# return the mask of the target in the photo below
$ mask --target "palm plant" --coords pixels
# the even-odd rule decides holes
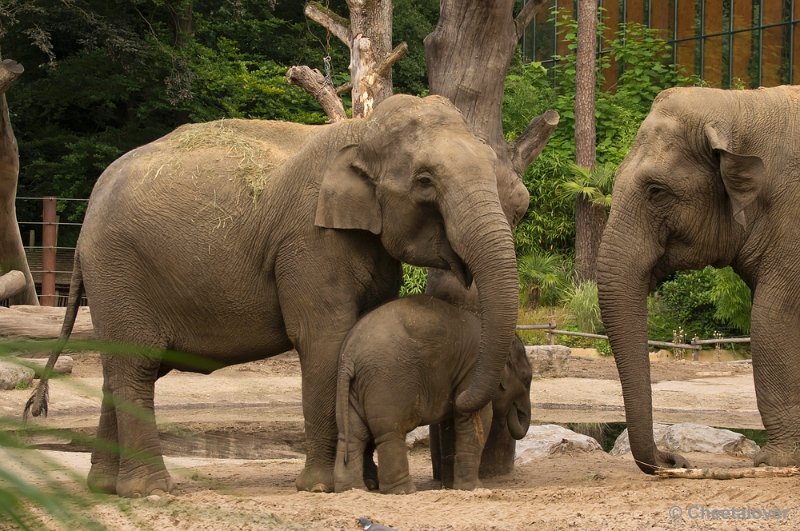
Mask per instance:
[[[611,192],[616,169],[616,165],[608,162],[596,165],[593,170],[573,163],[568,163],[567,170],[572,179],[562,182],[559,188],[559,194],[561,198],[573,199],[577,197],[584,197],[594,204],[608,208],[611,204]]]
[[[564,290],[568,287],[571,268],[568,259],[556,254],[545,253],[539,250],[533,250],[520,257],[517,262],[520,283],[522,288],[522,298],[524,303],[535,310],[540,305],[550,306],[557,304],[561,299]]]

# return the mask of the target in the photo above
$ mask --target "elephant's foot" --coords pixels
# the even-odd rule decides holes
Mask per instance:
[[[144,497],[156,494],[161,495],[169,493],[173,487],[172,479],[166,469],[158,469],[147,471],[142,467],[124,475],[121,474],[116,483],[116,490],[117,494],[124,497],[137,498]]]
[[[455,478],[453,482],[452,488],[458,490],[473,490],[481,487],[482,485],[479,479],[475,478],[465,479]]]
[[[371,491],[378,490],[379,486],[378,473],[377,467],[371,457],[369,459],[365,459],[363,473],[363,481],[366,488]]]
[[[764,465],[768,466],[783,467],[800,466],[800,445],[795,443],[787,447],[768,443],[754,456],[754,466]]]
[[[296,480],[296,487],[298,491],[321,492],[334,492],[334,479],[333,468],[329,466],[325,467],[317,465],[309,465],[308,462]]]
[[[416,492],[416,488],[410,476],[406,476],[405,478],[397,482],[386,485],[386,481],[380,482],[380,492],[383,494],[410,494]]]
[[[87,485],[90,491],[105,494],[117,494],[116,488],[118,469],[117,467],[110,468],[102,466],[98,464],[93,464],[89,472],[87,479]]]
[[[340,480],[338,477],[335,483],[335,492],[338,493],[345,492],[351,490],[361,490],[365,491],[370,490],[363,480],[354,478],[351,480]]]

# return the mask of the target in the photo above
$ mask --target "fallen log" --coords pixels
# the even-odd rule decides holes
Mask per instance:
[[[665,468],[656,470],[656,475],[660,477],[671,478],[694,479],[711,479],[722,480],[752,478],[762,478],[783,477],[800,476],[800,467],[741,467],[739,468],[697,468],[693,469],[679,468]]]
[[[11,340],[34,339],[53,339],[59,336],[66,309],[65,307],[55,307],[24,305],[16,305],[8,308],[0,307],[0,338]],[[78,313],[73,331],[70,337],[74,339],[86,340],[94,338],[93,328],[88,307],[80,307]]]
[[[0,276],[0,300],[4,300],[12,297],[24,290],[26,287],[26,279],[23,272],[16,270],[12,270]]]

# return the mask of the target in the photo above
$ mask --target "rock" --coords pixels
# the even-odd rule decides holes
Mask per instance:
[[[0,359],[0,390],[10,390],[30,387],[34,376],[34,370],[14,362],[13,359]]]
[[[653,427],[655,442],[660,449],[672,452],[697,452],[752,457],[759,449],[758,445],[743,435],[729,430],[716,428],[692,423],[681,423],[673,425],[656,424]],[[610,453],[614,455],[624,455],[630,453],[630,448],[627,428],[617,439],[613,448]]]
[[[526,353],[531,364],[534,377],[566,377],[569,363],[570,351],[569,347],[561,345],[538,345],[534,346],[526,346]]]
[[[55,373],[62,374],[71,374],[73,369],[74,362],[72,357],[66,356],[62,354],[58,359],[53,369]],[[43,369],[47,362],[47,358],[24,358],[21,362],[26,364],[35,365]],[[38,374],[34,377],[38,378]]]
[[[516,451],[515,464],[525,464],[535,459],[560,454],[567,454],[579,452],[603,451],[601,445],[593,438],[572,431],[557,425],[548,424],[544,425],[532,425],[524,438],[516,443]]]
[[[429,426],[419,426],[406,435],[406,446],[410,449],[420,446],[429,446]]]

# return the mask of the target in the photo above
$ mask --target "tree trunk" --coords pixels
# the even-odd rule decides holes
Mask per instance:
[[[501,109],[506,73],[522,33],[538,11],[546,4],[546,0],[529,0],[515,18],[513,0],[499,0],[492,2],[473,2],[466,0],[440,0],[440,20],[435,30],[424,40],[430,92],[447,97],[460,109],[475,134],[486,141],[495,151],[498,157],[497,172],[498,190],[504,212],[512,229],[526,212],[529,202],[529,194],[521,178],[528,165],[538,156],[558,122],[558,114],[550,111],[535,119],[513,144],[507,143],[503,135]],[[430,269],[426,292],[475,311],[479,309],[477,289],[464,290],[451,272]],[[514,441],[505,433],[496,436],[503,440],[492,440],[482,458],[481,469],[491,475],[510,472],[513,468]],[[442,471],[434,470],[435,475],[442,476]]]
[[[597,17],[597,0],[580,0],[578,8],[578,35],[576,65],[575,134],[577,165],[590,169],[595,168],[596,156],[595,98],[596,74],[595,52],[597,45],[596,37]],[[579,281],[596,280],[596,264],[597,254],[606,218],[604,207],[592,204],[586,197],[579,195],[576,199],[576,225],[575,264],[576,274]]]
[[[19,160],[17,143],[11,126],[9,112],[5,93],[12,83],[24,70],[22,65],[11,60],[4,60],[0,65],[0,275],[15,270],[22,272],[26,281],[26,288],[9,298],[10,305],[24,304],[38,305],[34,282],[29,269],[17,221],[15,203],[19,169]]]

